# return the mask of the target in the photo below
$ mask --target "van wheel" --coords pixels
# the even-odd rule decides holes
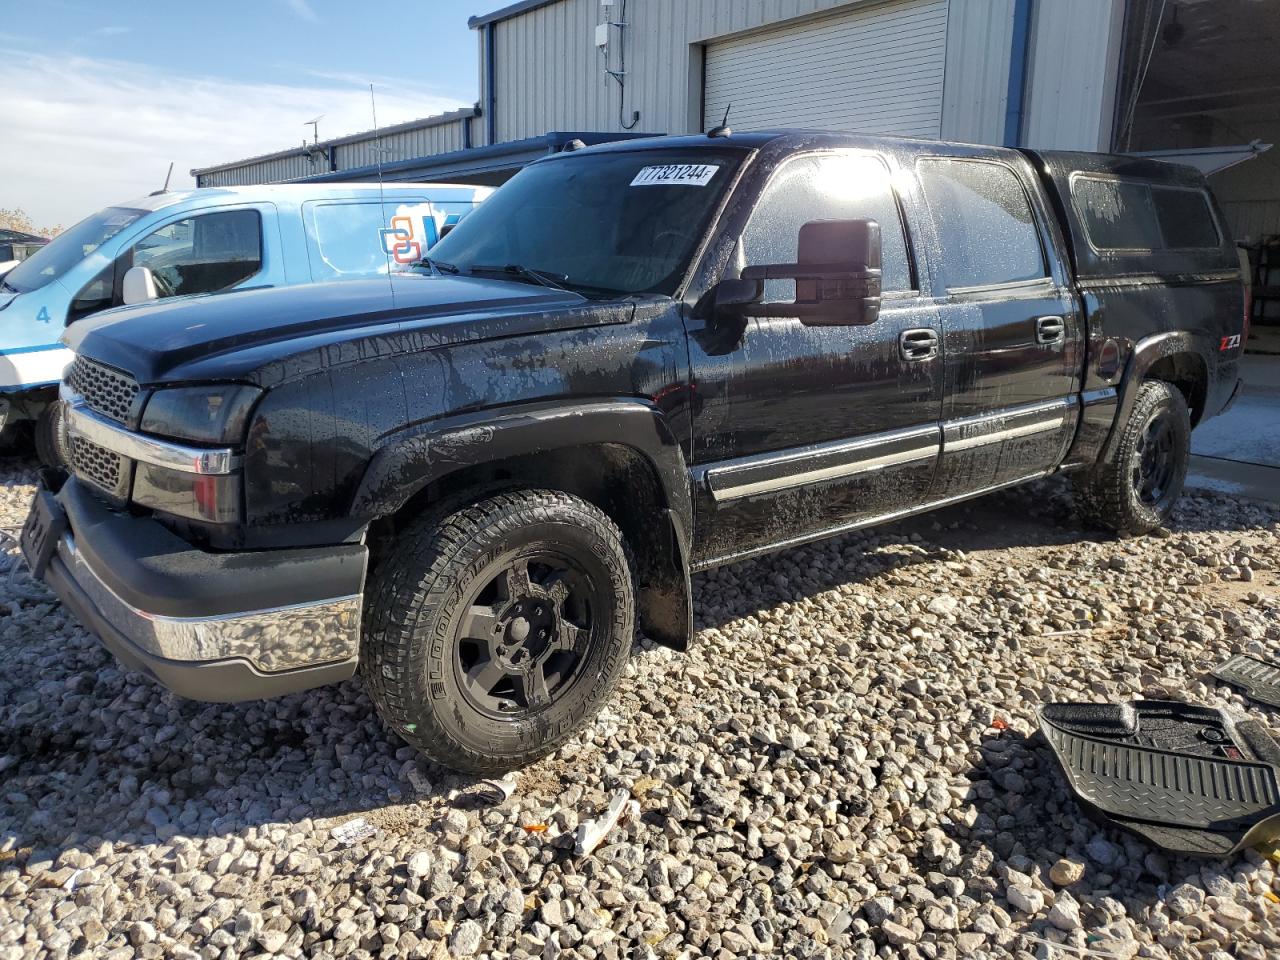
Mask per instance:
[[[1073,488],[1078,510],[1084,519],[1122,533],[1139,534],[1147,532],[1165,523],[1182,491],[1189,463],[1191,425],[1187,404],[1180,390],[1167,383],[1151,380],[1142,385],[1128,421],[1123,427],[1114,463],[1073,475]]]
[[[37,457],[41,464],[47,467],[57,467],[64,466],[66,462],[60,437],[62,413],[61,403],[55,402],[47,405],[36,420],[34,427],[34,443]]]
[[[466,774],[489,775],[523,766],[551,752],[593,717],[618,682],[629,659],[634,632],[634,593],[632,576],[621,534],[606,514],[579,498],[548,490],[528,490],[491,497],[444,517],[426,517],[405,529],[379,564],[368,589],[360,665],[364,683],[383,720],[404,739],[433,760]]]

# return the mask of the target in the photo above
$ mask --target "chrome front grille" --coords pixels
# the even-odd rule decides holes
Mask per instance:
[[[71,465],[77,477],[87,480],[106,491],[116,496],[123,496],[122,490],[125,467],[122,457],[83,437],[72,434],[68,438],[71,457]]]
[[[139,390],[137,382],[130,376],[105,365],[77,355],[66,378],[67,385],[74,393],[79,395],[92,410],[121,424],[126,424]]]

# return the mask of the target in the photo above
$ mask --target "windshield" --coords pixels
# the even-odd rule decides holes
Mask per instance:
[[[588,296],[619,296],[643,293],[673,294],[742,156],[742,151],[704,148],[573,155],[531,165],[498,190],[431,249],[430,259],[442,269],[495,274],[512,266],[549,275],[564,286]],[[520,277],[520,272],[507,270],[505,276]],[[522,279],[533,282],[526,272]]]
[[[11,291],[23,293],[38,289],[59,278],[112,237],[139,218],[145,215],[146,211],[128,208],[109,207],[87,218],[61,234],[10,271],[2,280]]]

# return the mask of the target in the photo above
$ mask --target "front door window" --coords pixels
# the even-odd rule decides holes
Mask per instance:
[[[159,297],[212,293],[233,287],[259,272],[262,266],[261,218],[256,210],[238,210],[198,215],[167,224],[136,243],[132,249],[132,266],[144,266],[152,271]]]

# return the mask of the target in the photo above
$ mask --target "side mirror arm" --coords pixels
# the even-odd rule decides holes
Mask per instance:
[[[763,293],[763,281],[744,278],[725,278],[715,284],[700,297],[694,306],[691,315],[696,319],[706,320],[713,324],[718,324],[730,318],[740,318],[747,315],[750,307],[758,305]]]

